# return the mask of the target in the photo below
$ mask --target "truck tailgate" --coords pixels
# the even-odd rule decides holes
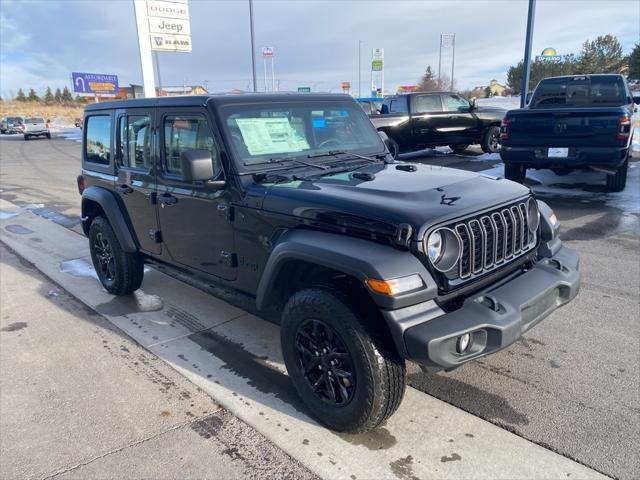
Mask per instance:
[[[513,110],[506,116],[509,123],[509,146],[533,147],[538,146],[559,147],[618,146],[620,142],[615,139],[619,118],[626,113],[620,108],[598,108],[574,108],[551,111],[542,109],[538,110]]]

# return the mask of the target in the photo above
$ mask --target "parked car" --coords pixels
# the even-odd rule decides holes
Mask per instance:
[[[24,122],[25,118],[21,116],[10,116],[2,118],[0,122],[0,133],[4,134],[19,133],[22,131],[21,126]]]
[[[441,146],[448,146],[456,153],[463,153],[470,144],[480,144],[484,152],[493,153],[499,150],[500,123],[506,112],[505,109],[478,106],[475,100],[470,101],[462,95],[454,92],[419,92],[385,97],[381,109],[381,115],[370,115],[372,123],[378,130],[386,133],[389,138],[391,152],[396,157],[400,153]]]
[[[368,115],[375,115],[379,114],[382,107],[383,99],[376,97],[362,97],[360,98],[356,98],[356,100]]]
[[[505,165],[506,178],[522,183],[525,178],[527,169],[550,169],[559,175],[567,175],[577,169],[589,169],[605,173],[607,191],[620,191],[625,188],[633,130],[632,116],[637,109],[626,81],[622,75],[607,74],[553,77],[544,79],[537,86],[527,106],[523,109],[512,110],[507,113],[502,123],[500,155]]]
[[[215,285],[253,303],[256,311],[280,324],[283,358],[293,386],[313,414],[326,425],[339,431],[364,431],[382,424],[398,407],[405,391],[405,361],[415,361],[428,371],[449,370],[505,348],[556,309],[575,298],[580,282],[577,253],[561,244],[558,220],[549,208],[522,185],[480,173],[395,162],[360,106],[349,96],[331,94],[264,94],[250,95],[163,97],[86,105],[81,174],[78,178],[83,232],[88,236],[92,261],[103,287],[114,295],[127,295],[141,287],[145,263],[160,264],[188,275],[192,284]]]
[[[30,117],[25,119],[25,121],[22,127],[22,131],[24,135],[24,140],[27,141],[32,137],[45,136],[50,139],[51,137],[49,126],[49,121],[45,121],[42,117]]]

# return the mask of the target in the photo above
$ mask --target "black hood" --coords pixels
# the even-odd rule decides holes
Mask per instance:
[[[399,164],[379,164],[362,167],[356,171],[372,176],[369,181],[366,176],[350,172],[276,184],[252,192],[265,195],[262,207],[266,211],[298,217],[309,222],[329,223],[354,226],[366,224],[367,230],[384,230],[392,233],[399,224],[409,224],[418,234],[426,227],[521,198],[529,193],[529,189],[519,184],[479,173],[428,165],[416,165],[416,171],[405,171],[397,168]]]

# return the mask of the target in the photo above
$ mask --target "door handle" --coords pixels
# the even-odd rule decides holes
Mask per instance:
[[[165,193],[158,196],[158,200],[163,208],[166,205],[173,205],[177,203],[178,202],[178,198],[170,194]]]
[[[133,192],[133,189],[129,186],[125,184],[121,184],[116,187],[117,192],[124,194],[129,194]]]

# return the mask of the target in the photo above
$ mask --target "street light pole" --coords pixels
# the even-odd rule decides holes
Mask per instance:
[[[255,49],[254,29],[253,12],[253,0],[249,0],[250,29],[251,45],[252,70],[253,93],[257,92],[256,68]]]
[[[438,87],[440,90],[441,86],[441,66],[442,50],[442,46],[443,36],[444,35],[440,34],[439,53],[438,75]]]
[[[359,40],[358,43],[358,97],[362,98],[361,91],[361,50],[362,40]]]
[[[526,104],[526,97],[529,89],[531,54],[533,30],[534,26],[535,8],[536,0],[529,0],[526,36],[523,71],[523,76],[521,90],[520,108],[524,108]]]
[[[452,56],[451,85],[451,91],[454,91],[454,75],[455,55],[455,34],[454,32],[452,39]]]

